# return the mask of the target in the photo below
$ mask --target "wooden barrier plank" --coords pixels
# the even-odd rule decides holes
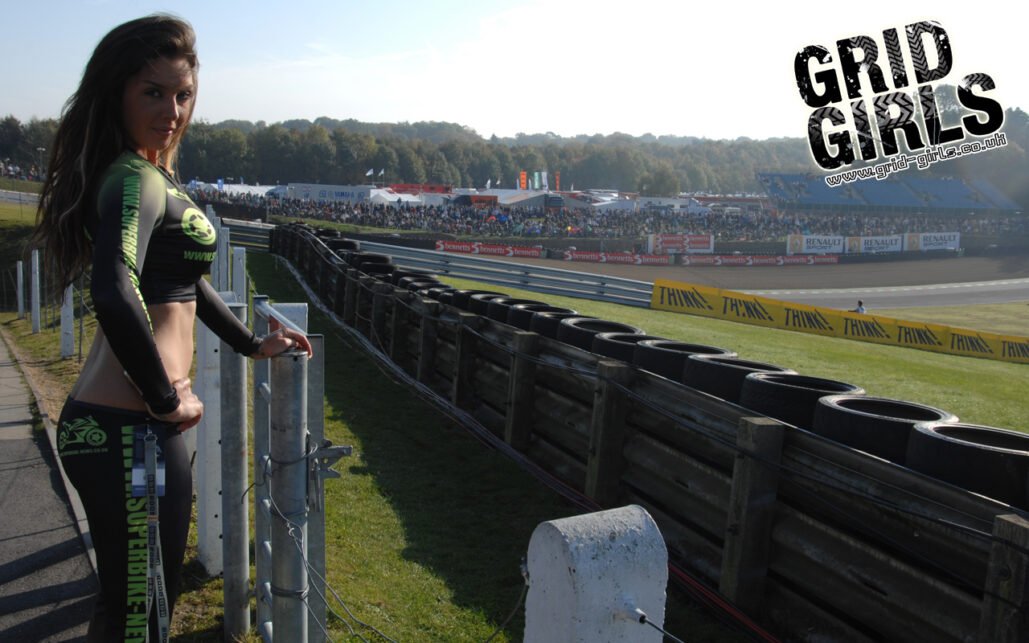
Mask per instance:
[[[586,494],[602,506],[613,506],[616,498],[621,475],[625,465],[623,454],[625,438],[625,418],[627,402],[623,387],[630,385],[635,370],[622,362],[612,360],[598,362],[597,381],[593,403],[593,410],[590,425],[589,454],[587,467]]]
[[[825,642],[858,643],[881,643],[882,639],[862,630],[855,624],[824,608],[809,597],[802,595],[786,584],[780,582],[773,576],[766,580],[764,612],[767,616],[761,621],[767,623],[777,631],[796,633],[797,640]]]
[[[640,505],[648,511],[658,525],[669,551],[670,558],[690,571],[691,575],[696,576],[710,586],[716,586],[720,571],[722,552],[720,545],[711,541],[709,536],[684,523],[665,511],[663,506],[652,499],[636,493],[631,489],[625,489],[622,493],[620,502]]]
[[[595,376],[590,376],[569,371],[560,367],[555,367],[552,363],[537,364],[536,380],[538,386],[559,392],[563,395],[571,398],[585,406],[592,406],[595,383]]]
[[[825,606],[873,631],[886,640],[905,641],[965,641],[974,639],[980,610],[979,597],[957,589],[879,549],[784,505],[780,505],[772,532],[773,538],[768,572],[789,581],[793,587],[802,587]]]
[[[562,422],[560,418],[552,415],[535,412],[533,419],[533,435],[543,438],[560,447],[572,457],[586,465],[589,443],[589,435],[584,431],[580,431]]]
[[[581,492],[584,488],[586,473],[585,464],[570,455],[544,437],[534,434],[526,453],[533,461],[542,466],[553,476],[569,485],[574,489]]]
[[[539,335],[531,332],[519,331],[514,333],[511,345],[514,353],[511,357],[505,432],[505,441],[519,451],[523,451],[528,447],[533,425],[533,405],[536,388],[536,366],[533,360],[538,350]]]
[[[711,465],[730,473],[736,456],[735,441],[735,432],[725,435],[721,434],[724,427],[706,426],[703,431],[698,429],[699,425],[692,420],[683,420],[677,422],[648,408],[641,406],[637,401],[630,401],[626,422],[630,431],[640,433],[666,444],[671,448],[707,462]]]
[[[462,312],[457,315],[462,326],[457,334],[455,346],[456,352],[454,373],[452,377],[453,387],[451,394],[451,401],[457,408],[467,408],[472,405],[473,392],[475,348],[478,340],[473,333],[467,331],[464,327],[473,330],[479,326],[481,320],[477,315]]]
[[[720,543],[724,537],[732,478],[702,462],[690,458],[642,435],[630,436],[625,445],[624,452],[626,467],[621,479],[623,484],[662,504],[668,513],[682,522],[707,533],[710,539]]]
[[[1014,514],[997,516],[993,532],[995,540],[992,546],[977,641],[996,643],[1026,643],[1029,639],[1029,520]]]
[[[771,528],[776,507],[780,459],[784,426],[771,418],[757,417],[741,419],[737,442],[739,450],[732,479],[720,582],[720,591],[744,611],[753,615],[760,615],[764,600],[764,583],[767,572]]]
[[[839,525],[865,540],[876,541],[907,559],[906,551],[918,551],[920,556],[911,563],[939,572],[941,566],[952,576],[972,587],[982,587],[986,576],[986,561],[989,555],[989,517],[985,510],[995,503],[965,491],[948,486],[899,466],[860,453],[822,438],[792,428],[785,432],[782,464],[784,471],[779,490],[780,499],[812,515]]]
[[[497,365],[490,361],[481,359],[477,354],[472,366],[475,372],[473,388],[476,396],[489,404],[502,415],[507,405],[507,392],[509,384],[509,374],[508,370]]]

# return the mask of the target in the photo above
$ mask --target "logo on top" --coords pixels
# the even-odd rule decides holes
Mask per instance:
[[[1003,107],[987,94],[996,88],[993,78],[984,72],[964,75],[957,84],[957,101],[966,112],[958,124],[943,124],[937,96],[937,84],[950,74],[954,62],[950,37],[937,21],[920,21],[903,27],[884,29],[879,40],[865,34],[836,41],[834,50],[817,44],[806,46],[795,55],[794,68],[799,95],[812,110],[808,115],[807,131],[811,154],[821,169],[832,170],[855,163],[900,154],[899,138],[902,134],[906,145],[913,153],[931,146],[963,141],[966,136],[983,137],[998,131],[1004,123]]]

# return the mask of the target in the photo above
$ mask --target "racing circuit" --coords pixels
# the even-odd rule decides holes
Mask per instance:
[[[807,266],[759,267],[721,267],[647,266],[577,262],[549,259],[516,258],[512,262],[607,275],[650,282],[660,278],[745,292],[793,302],[844,309],[853,308],[859,298],[871,309],[878,308],[988,304],[1029,301],[1029,256],[975,257]]]

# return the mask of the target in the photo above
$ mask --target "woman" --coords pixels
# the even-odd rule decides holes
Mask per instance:
[[[173,177],[176,152],[193,114],[199,70],[191,25],[171,16],[155,15],[122,24],[102,39],[88,63],[78,90],[67,102],[52,148],[49,173],[41,194],[36,237],[43,245],[50,274],[59,275],[62,288],[91,266],[91,292],[99,326],[92,348],[60,417],[57,444],[65,470],[83,500],[96,555],[101,592],[90,628],[89,641],[145,640],[148,622],[153,636],[162,638],[178,591],[192,499],[190,465],[180,432],[198,424],[204,405],[190,387],[194,320],[198,317],[237,352],[263,359],[296,348],[312,352],[304,335],[285,328],[259,339],[235,318],[202,276],[207,271],[216,246],[214,229]],[[142,445],[155,438],[162,462],[152,468],[158,484],[160,551],[147,545],[147,503],[139,484],[143,476]],[[147,592],[147,569],[154,560],[162,560],[166,598]]]

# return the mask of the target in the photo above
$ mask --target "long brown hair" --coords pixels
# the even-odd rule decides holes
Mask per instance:
[[[155,14],[125,23],[113,29],[100,41],[88,62],[77,90],[67,101],[52,145],[47,177],[42,188],[33,242],[43,246],[47,271],[56,278],[50,282],[62,289],[87,268],[91,260],[92,246],[86,231],[88,219],[92,214],[101,177],[108,167],[128,146],[124,125],[122,102],[127,81],[151,61],[159,58],[185,59],[192,69],[195,90],[199,64],[195,49],[195,32],[189,23],[170,15]],[[188,127],[189,118],[186,125],[177,129],[169,146],[158,158],[157,164],[173,174],[179,145]]]

